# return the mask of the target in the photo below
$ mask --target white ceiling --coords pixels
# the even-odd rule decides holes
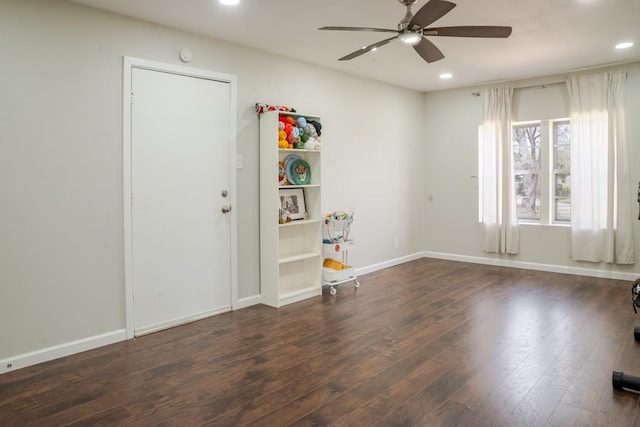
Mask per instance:
[[[70,0],[78,3],[297,59],[353,74],[421,91],[429,91],[509,80],[538,77],[599,66],[640,60],[640,0],[452,0],[458,6],[430,26],[487,25],[513,26],[513,34],[507,39],[491,39],[436,37],[430,38],[445,55],[444,59],[430,64],[423,61],[411,47],[395,42],[350,61],[336,60],[362,46],[387,38],[392,34],[367,32],[317,31],[320,26],[359,26],[395,29],[405,12],[405,7],[396,0],[240,0],[240,6],[223,6],[216,0]],[[634,41],[636,46],[625,50],[614,50],[615,44],[623,41]],[[438,77],[443,72],[452,72],[453,78],[445,81]],[[427,0],[420,0],[412,7],[415,13]]]

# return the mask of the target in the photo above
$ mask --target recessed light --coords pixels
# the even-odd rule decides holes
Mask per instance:
[[[438,76],[442,79],[450,79],[454,76],[450,73],[443,73]]]
[[[624,43],[620,43],[615,46],[616,49],[624,49],[632,47],[635,44],[632,42],[622,42]]]
[[[219,0],[220,3],[226,5],[237,5],[239,4],[239,0]]]

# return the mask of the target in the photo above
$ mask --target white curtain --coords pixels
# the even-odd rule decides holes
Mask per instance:
[[[513,89],[509,87],[488,89],[483,91],[483,122],[481,134],[482,152],[480,181],[482,198],[482,214],[483,236],[482,249],[487,252],[517,254],[519,249],[519,234],[516,207],[512,152],[511,110]]]
[[[629,179],[628,152],[625,134],[625,74],[619,71],[595,75],[571,78],[567,82],[571,105],[571,216],[572,258],[576,260],[625,264],[632,264],[634,260]]]

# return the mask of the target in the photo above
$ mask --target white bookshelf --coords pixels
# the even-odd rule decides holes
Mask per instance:
[[[277,307],[322,294],[321,166],[321,150],[278,148],[278,123],[280,115],[289,116],[296,120],[300,117],[322,123],[318,116],[273,111],[261,114],[260,119],[260,247],[261,287],[262,303]],[[311,171],[311,180],[305,185],[279,185],[278,172],[278,164],[292,154],[298,155],[308,163]],[[303,191],[306,210],[308,214],[307,218],[279,224],[280,189],[299,189]]]

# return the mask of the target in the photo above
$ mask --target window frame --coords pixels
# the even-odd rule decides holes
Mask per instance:
[[[556,217],[555,202],[556,198],[556,174],[561,173],[567,173],[570,177],[570,164],[568,170],[564,169],[556,169],[555,152],[556,142],[556,129],[558,124],[566,123],[570,125],[570,118],[558,118],[554,119],[536,120],[512,122],[512,136],[514,127],[528,126],[540,126],[540,220],[518,218],[518,224],[570,226],[570,220],[558,220]],[[515,183],[516,170],[515,169],[513,178]],[[569,196],[569,209],[571,208]]]

